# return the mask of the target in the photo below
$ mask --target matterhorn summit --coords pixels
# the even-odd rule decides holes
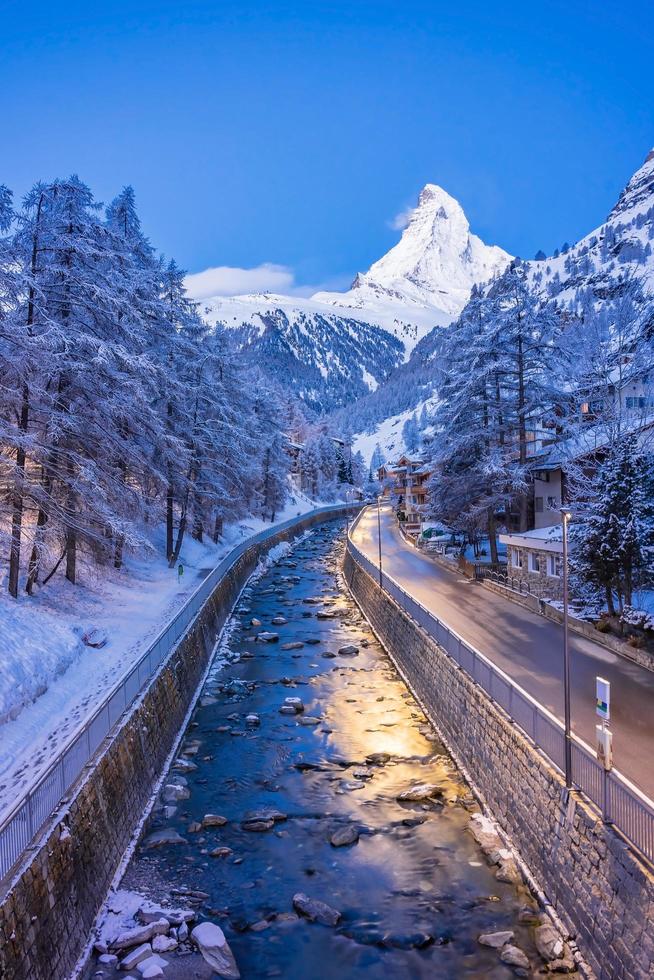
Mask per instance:
[[[200,307],[207,321],[229,328],[242,356],[254,361],[278,382],[291,386],[310,409],[324,412],[338,408],[376,390],[402,362],[407,361],[417,343],[434,328],[446,326],[456,318],[468,300],[473,284],[484,282],[503,270],[512,257],[498,246],[488,246],[470,232],[469,223],[459,203],[436,184],[427,184],[420,194],[417,206],[409,213],[400,241],[365,273],[358,274],[347,293],[319,292],[308,298],[260,294],[229,297],[217,296],[203,299]]]
[[[378,312],[395,308],[402,319],[412,319],[417,312],[411,308],[423,309],[431,324],[448,322],[456,316],[467,302],[473,285],[487,280],[503,270],[512,257],[498,246],[488,246],[470,231],[469,223],[459,202],[439,186],[429,183],[420,193],[417,207],[410,212],[400,241],[365,273],[358,274],[348,293],[318,293],[312,298],[335,305],[374,309]]]

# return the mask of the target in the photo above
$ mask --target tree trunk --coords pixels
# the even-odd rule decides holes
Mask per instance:
[[[172,482],[169,482],[168,485],[166,501],[166,557],[170,561],[173,551],[173,544],[174,530],[173,515],[174,495]]]
[[[214,525],[213,539],[214,543],[217,543],[222,534],[223,530],[223,520],[221,516],[216,515]]]
[[[497,564],[499,560],[498,555],[496,528],[496,519],[494,510],[491,506],[488,511],[488,523],[487,525],[489,541],[490,556],[492,564]]]
[[[124,539],[125,540],[123,535],[118,535],[114,549],[114,568],[119,569],[122,567],[123,559]]]
[[[193,527],[192,535],[193,539],[201,543],[203,540],[203,525],[202,520],[198,515],[194,516]]]
[[[24,499],[23,480],[25,472],[26,456],[24,445],[20,444],[17,449],[16,464],[16,473],[14,481],[11,543],[10,552],[8,589],[11,596],[17,599],[19,582],[22,526],[24,507]],[[21,411],[19,423],[19,430],[22,436],[27,431],[29,414],[29,392],[26,383],[23,388]]]
[[[76,584],[76,530],[69,528],[66,534],[66,579],[73,584]]]
[[[605,587],[606,598],[607,602],[607,607],[608,611],[611,616],[615,615],[615,608],[614,604],[612,590],[608,583]]]

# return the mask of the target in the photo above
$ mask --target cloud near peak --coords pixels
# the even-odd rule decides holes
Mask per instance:
[[[289,296],[308,297],[321,290],[338,290],[347,288],[351,280],[352,276],[339,276],[322,283],[302,285],[297,284],[294,270],[289,266],[266,262],[255,267],[247,268],[225,266],[211,267],[200,272],[187,275],[185,279],[186,288],[191,298],[200,301],[215,296],[234,296],[257,293],[271,293]]]
[[[255,267],[247,268],[224,266],[212,267],[198,273],[187,275],[185,282],[188,293],[193,298],[199,300],[218,295],[229,296],[261,292],[292,293],[296,288],[294,271],[287,266],[266,262]]]

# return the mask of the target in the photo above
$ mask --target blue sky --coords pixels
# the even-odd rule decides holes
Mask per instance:
[[[484,240],[526,257],[580,237],[602,221],[623,185],[654,143],[653,3],[636,0],[629,5],[551,0],[542,4],[389,0],[339,2],[178,2],[34,3],[0,2],[0,113],[0,180],[22,195],[33,181],[76,172],[106,201],[124,184],[133,183],[145,227],[155,245],[193,272],[215,265],[249,269],[270,263],[284,268],[270,271],[272,286],[342,284],[386,251],[398,237],[391,219],[414,201],[423,183],[437,182],[461,201],[473,228]],[[259,278],[233,274],[237,286],[265,285],[265,268]]]

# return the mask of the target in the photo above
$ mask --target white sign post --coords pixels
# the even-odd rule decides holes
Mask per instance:
[[[596,726],[596,735],[597,757],[606,772],[612,770],[612,734],[608,726],[610,718],[610,682],[600,677],[596,677],[596,712],[602,723]]]

